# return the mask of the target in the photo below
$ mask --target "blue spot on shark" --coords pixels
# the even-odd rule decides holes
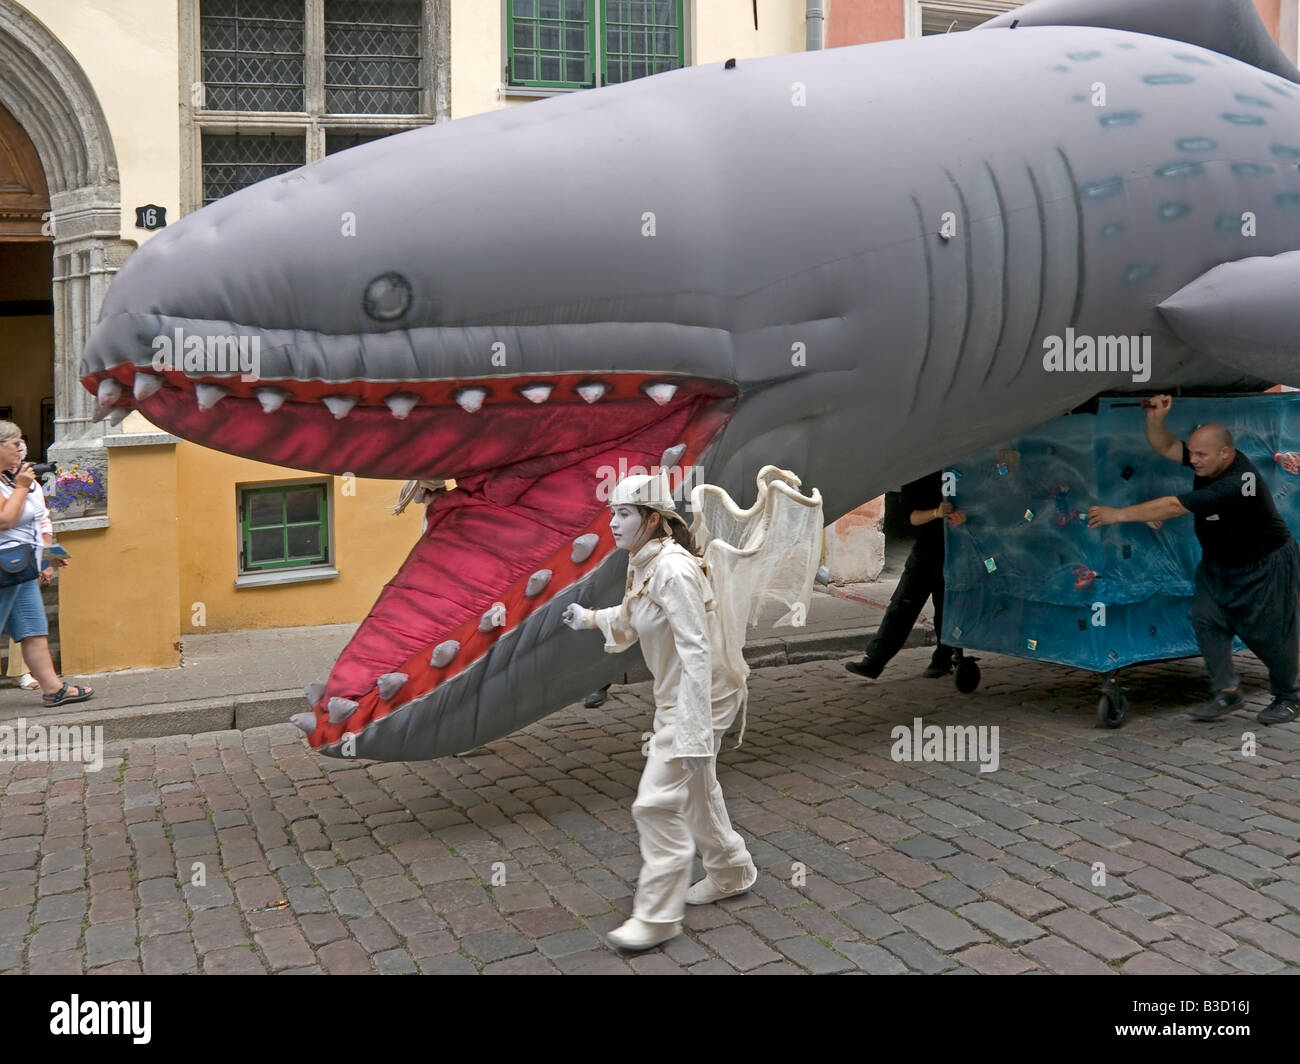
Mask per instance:
[[[1137,46],[1131,43],[1125,42],[1116,45],[1116,47],[1121,49],[1128,50],[1135,50]]]
[[[1280,209],[1290,211],[1300,210],[1300,193],[1280,193],[1275,198],[1275,203]]]
[[[1159,268],[1154,264],[1131,264],[1125,269],[1122,282],[1126,285],[1130,285],[1153,276]]]
[[[1103,57],[1103,53],[1098,51],[1093,50],[1091,51],[1075,52],[1067,53],[1067,58],[1077,62],[1082,62]]]
[[[1300,160],[1300,150],[1295,147],[1281,144],[1275,144],[1270,147],[1271,154],[1278,158],[1293,160]]]
[[[1270,166],[1253,163],[1234,163],[1229,167],[1234,175],[1244,177],[1254,177],[1263,176],[1274,172],[1274,168]]]
[[[1183,217],[1191,212],[1192,206],[1188,203],[1179,201],[1163,202],[1158,209],[1158,217],[1163,222],[1173,221]]]
[[[1100,116],[1099,122],[1103,128],[1109,128],[1135,125],[1141,119],[1141,112],[1133,111],[1126,111]]]
[[[1227,113],[1223,113],[1220,117],[1227,121],[1239,125],[1260,126],[1268,124],[1260,116],[1249,114]]]
[[[1182,161],[1161,166],[1154,171],[1155,176],[1164,178],[1177,177],[1192,177],[1204,175],[1204,167],[1200,162],[1190,161]]]
[[[1188,54],[1178,53],[1172,53],[1173,58],[1177,59],[1184,62],[1205,66],[1209,66],[1213,65],[1211,62],[1203,57]]]
[[[1126,223],[1121,221],[1107,223],[1101,226],[1099,231],[1101,236],[1108,237],[1122,234],[1126,229]]]
[[[1116,176],[1100,181],[1081,186],[1080,191],[1085,198],[1096,200],[1116,195],[1122,191],[1124,183],[1121,177]]]
[[[1214,228],[1219,232],[1239,235],[1241,231],[1241,227],[1243,223],[1240,215],[1227,213],[1223,213],[1216,216],[1214,223]]]
[[[1217,149],[1217,142],[1212,139],[1204,137],[1198,137],[1194,138],[1184,138],[1176,141],[1176,147],[1181,151],[1211,151]]]
[[[1174,73],[1168,74],[1160,74],[1146,75],[1142,78],[1144,82],[1151,85],[1180,85],[1193,83],[1195,79],[1189,75]]]
[[[1052,68],[1054,72],[1069,72],[1069,67],[1064,65],[1057,65]]]
[[[1258,97],[1239,93],[1234,95],[1235,101],[1251,106],[1255,106],[1273,110],[1273,106],[1270,102]]]

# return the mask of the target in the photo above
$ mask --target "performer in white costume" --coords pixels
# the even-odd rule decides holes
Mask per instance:
[[[619,482],[610,494],[611,528],[616,545],[630,553],[625,599],[618,606],[592,611],[574,603],[565,610],[564,622],[574,629],[597,628],[604,634],[606,652],[620,652],[639,642],[653,678],[656,709],[646,763],[633,807],[643,860],[631,918],[607,937],[611,945],[630,950],[646,949],[679,935],[685,904],[704,904],[749,891],[758,876],[745,842],[730,824],[715,766],[723,735],[745,707],[747,669],[743,660],[744,627],[772,600],[794,608],[782,619],[802,624],[820,551],[821,511],[819,494],[807,499],[780,483],[772,492],[764,478],[774,472],[797,484],[793,475],[767,466],[759,477],[759,502],[749,511],[740,511],[720,489],[707,485],[694,489],[696,540],[708,544],[704,560],[713,580],[690,548],[690,533],[674,508],[665,475],[633,475]],[[706,877],[688,888],[692,862],[698,846]],[[721,528],[722,539],[710,539],[709,522]]]

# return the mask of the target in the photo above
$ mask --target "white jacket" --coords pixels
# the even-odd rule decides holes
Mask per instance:
[[[626,596],[618,606],[584,611],[579,622],[583,628],[599,628],[604,635],[606,652],[623,652],[639,640],[645,661],[654,678],[654,700],[661,713],[672,709],[673,735],[672,751],[661,751],[664,758],[713,756],[714,729],[729,727],[741,702],[731,697],[740,689],[722,667],[713,649],[721,639],[712,588],[696,557],[668,538],[652,538],[629,558]]]

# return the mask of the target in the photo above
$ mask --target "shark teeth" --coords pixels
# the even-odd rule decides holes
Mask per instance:
[[[149,398],[162,388],[164,384],[164,378],[159,375],[141,372],[136,372],[133,384],[133,396],[138,402]]]
[[[579,564],[587,560],[595,549],[599,541],[598,534],[589,533],[576,538],[573,542],[573,548],[571,554],[571,561],[575,564]]]
[[[317,719],[314,713],[301,712],[290,717],[289,722],[295,725],[305,733],[309,735],[315,730],[317,723]]]
[[[304,689],[304,694],[309,704],[314,707],[320,701],[324,694],[325,690],[325,684],[319,683],[310,683]]]
[[[485,633],[504,626],[506,622],[506,608],[504,603],[496,602],[488,610],[483,613],[478,630]]]
[[[265,414],[273,413],[278,410],[289,397],[291,393],[283,389],[268,387],[256,389],[255,394]]]
[[[664,451],[661,457],[660,465],[664,469],[674,469],[687,448],[685,444],[677,444]]]
[[[677,385],[664,383],[644,385],[644,392],[658,405],[665,405],[673,398],[677,390]]]
[[[355,711],[359,704],[355,701],[339,697],[332,697],[329,701],[327,710],[330,721],[335,724],[340,724],[347,720]]]
[[[441,668],[447,666],[454,659],[460,648],[460,643],[455,640],[448,640],[438,644],[433,651],[430,664],[435,667]]]
[[[331,395],[323,397],[322,402],[332,414],[336,420],[344,420],[359,400],[356,396]]]
[[[551,580],[553,574],[551,569],[542,569],[532,574],[527,583],[525,590],[525,595],[529,597],[535,597],[543,591]]]
[[[115,426],[121,423],[132,411],[129,407],[113,407],[109,413],[107,419],[110,426]]]
[[[208,411],[229,394],[231,390],[224,386],[204,383],[197,383],[194,388],[199,411]]]
[[[386,701],[391,700],[406,683],[410,677],[406,674],[398,672],[381,675],[378,679],[376,685],[381,697]]]
[[[123,386],[114,378],[108,377],[100,381],[97,392],[97,403],[104,408],[111,407],[123,396]]]
[[[535,404],[540,404],[546,401],[549,397],[554,387],[548,384],[535,384],[520,389],[520,394],[529,401]]]
[[[608,391],[608,387],[605,383],[594,382],[579,385],[577,389],[578,394],[589,404],[595,403]]]
[[[404,420],[420,402],[420,396],[409,393],[396,393],[385,398],[384,401],[395,418]]]
[[[458,391],[455,396],[457,404],[467,412],[473,413],[479,410],[487,396],[486,390],[479,388],[465,388]]]

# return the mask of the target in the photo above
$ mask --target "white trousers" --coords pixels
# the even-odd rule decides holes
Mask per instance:
[[[723,890],[736,890],[752,885],[758,873],[742,837],[732,828],[716,772],[716,761],[725,730],[734,718],[740,696],[736,693],[733,706],[715,704],[714,748],[714,757],[691,774],[680,760],[662,756],[672,751],[672,710],[659,710],[655,717],[655,731],[632,811],[639,830],[642,865],[631,915],[649,923],[672,923],[683,919],[693,860],[697,847],[708,877]]]

